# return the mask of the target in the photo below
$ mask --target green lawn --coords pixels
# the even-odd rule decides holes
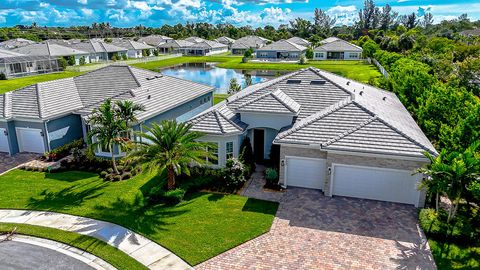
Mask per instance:
[[[218,62],[217,66],[223,68],[249,70],[268,70],[291,71],[300,69],[311,66],[338,74],[339,75],[363,82],[368,82],[373,78],[378,78],[382,76],[378,71],[375,66],[366,64],[362,61],[309,61],[306,66],[295,63],[262,63],[254,62],[242,63],[242,57],[234,56],[221,55],[219,56],[215,56],[193,57],[187,56],[168,59],[164,60],[145,63],[133,64],[133,66],[157,71],[161,68],[186,63],[211,62]]]
[[[467,247],[461,246],[454,244],[443,243],[430,239],[429,244],[436,263],[439,270],[458,269],[480,269],[480,246],[475,247],[471,246]]]
[[[82,73],[71,71],[62,71],[64,72],[53,73],[40,75],[30,76],[25,77],[6,80],[0,80],[0,94],[10,91],[18,89],[29,85],[41,82],[71,77],[81,74]]]
[[[227,98],[228,98],[229,95],[227,94],[214,94],[213,100],[214,104],[220,103],[221,102]]]
[[[160,177],[147,174],[141,174],[129,180],[117,182],[104,182],[95,174],[84,172],[67,172],[51,174],[18,170],[14,170],[0,177],[0,208],[33,209],[55,211],[84,216],[116,223],[131,229],[155,241],[169,249],[192,265],[197,264],[268,231],[271,225],[278,205],[275,203],[246,198],[241,196],[204,193],[195,193],[186,196],[185,201],[176,206],[167,207],[162,205],[148,206],[143,205],[143,196],[154,186],[165,180]]]
[[[63,231],[55,229],[24,224],[6,223],[0,223],[0,234],[5,232],[6,233],[11,232],[15,227],[17,228],[16,232],[19,234],[32,236],[49,239],[69,245],[88,252],[104,260],[120,270],[145,269],[149,269],[126,254],[102,241],[95,238],[76,233]]]

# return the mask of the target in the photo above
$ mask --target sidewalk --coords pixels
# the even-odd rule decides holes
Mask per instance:
[[[125,228],[115,224],[83,217],[44,211],[16,210],[11,210],[5,209],[0,211],[0,222],[27,224],[52,228],[68,231],[90,236],[106,242],[127,254],[150,269],[169,269],[174,270],[179,269],[192,269],[188,264],[170,251],[144,237]]]

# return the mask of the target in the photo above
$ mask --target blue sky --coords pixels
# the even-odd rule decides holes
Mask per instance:
[[[325,10],[333,17],[337,18],[337,24],[351,24],[356,20],[358,11],[362,7],[363,1],[359,0],[228,0],[0,0],[0,26],[10,26],[18,24],[30,24],[34,22],[42,26],[89,25],[93,22],[108,22],[112,25],[122,27],[132,26],[140,24],[154,27],[166,24],[171,24],[191,22],[230,23],[237,25],[251,25],[255,27],[270,24],[276,26],[298,17],[309,19],[313,17],[313,8],[320,8]],[[434,16],[435,21],[454,18],[466,12],[471,19],[480,19],[480,2],[476,0],[433,0],[429,1],[413,0],[397,0],[395,1],[376,1],[377,5],[382,6],[388,3],[401,14],[416,12],[420,15],[425,11],[431,12]]]

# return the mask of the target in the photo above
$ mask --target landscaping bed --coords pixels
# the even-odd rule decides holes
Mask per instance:
[[[278,206],[277,203],[251,199],[235,195],[217,194],[193,191],[186,194],[182,202],[176,205],[150,204],[145,200],[150,191],[155,187],[165,185],[165,177],[144,172],[126,181],[112,182],[103,180],[95,173],[76,171],[68,171],[53,173],[14,170],[0,177],[0,208],[47,210],[88,217],[118,224],[143,235],[169,249],[190,264],[195,265],[262,234],[269,230]]]

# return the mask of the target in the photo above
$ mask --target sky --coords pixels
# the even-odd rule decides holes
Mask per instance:
[[[269,25],[278,26],[298,17],[309,19],[313,19],[313,9],[318,8],[323,9],[332,17],[336,18],[336,25],[352,25],[358,17],[358,10],[362,8],[363,0],[0,0],[0,26],[11,26],[19,24],[29,25],[35,22],[40,26],[57,26],[90,25],[94,22],[109,22],[112,26],[123,27],[129,27],[141,24],[145,26],[158,27],[164,24],[171,24],[190,22],[229,23],[239,26],[244,25],[250,25],[254,27]],[[436,22],[446,19],[455,18],[464,13],[468,14],[471,19],[476,20],[480,19],[480,0],[406,0],[384,1],[376,0],[377,6],[383,6],[388,3],[400,14],[405,14],[414,12],[421,16],[426,12],[432,13]]]

